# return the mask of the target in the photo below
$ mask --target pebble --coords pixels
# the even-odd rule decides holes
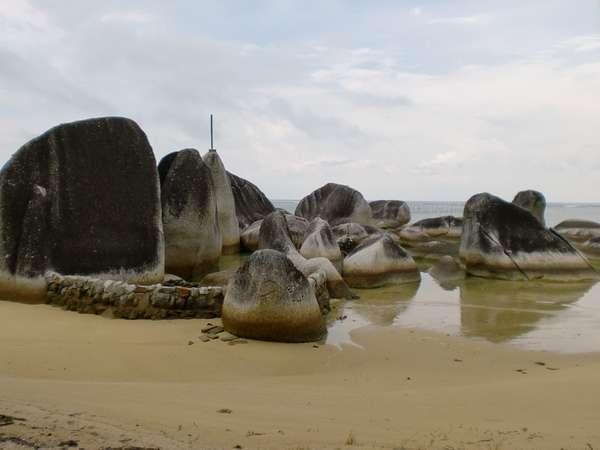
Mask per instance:
[[[222,326],[216,325],[209,325],[211,326],[207,326],[200,330],[204,333],[211,334],[216,334],[220,333],[224,331],[224,329]]]
[[[199,340],[203,342],[207,342],[211,340],[211,338],[209,336],[205,335],[200,335],[199,338]]]
[[[224,342],[234,341],[234,340],[238,339],[238,337],[228,332],[224,332],[220,334],[220,340]]]

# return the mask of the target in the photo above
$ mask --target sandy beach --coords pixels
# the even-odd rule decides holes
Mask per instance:
[[[367,327],[351,332],[356,345],[284,344],[251,341],[240,346],[219,341],[201,342],[198,337],[207,320],[149,321],[114,320],[92,315],[82,315],[46,305],[28,305],[1,301],[0,308],[0,414],[16,418],[4,420],[0,427],[0,448],[52,447],[70,444],[88,448],[146,447],[218,449],[311,449],[364,448],[449,449],[472,448],[491,449],[540,448],[591,449],[600,446],[598,415],[600,354],[563,354],[527,351],[465,338],[392,327]]]

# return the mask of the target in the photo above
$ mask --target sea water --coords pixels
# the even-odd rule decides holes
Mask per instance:
[[[414,328],[517,346],[529,349],[571,352],[583,352],[600,351],[600,283],[590,282],[578,283],[516,282],[470,277],[456,284],[440,286],[427,272],[428,265],[420,261],[421,281],[375,289],[356,290],[361,299],[341,302],[329,316],[327,342],[338,346],[353,345],[351,331],[365,326]],[[563,220],[574,218],[600,221],[600,204],[552,203],[546,207],[546,223],[552,227]],[[439,202],[413,201],[408,203],[411,210],[411,223],[425,218],[447,215],[462,216],[464,202]],[[273,200],[274,205],[293,213],[299,201],[293,200]]]
[[[546,208],[545,217],[547,226],[554,226],[564,220],[571,219],[580,219],[591,220],[600,222],[600,203],[549,203]],[[451,215],[459,217],[463,216],[464,202],[442,201],[407,201],[411,212],[411,222],[415,222],[426,218]],[[271,201],[275,207],[281,208],[293,214],[300,200],[287,200],[275,199]]]

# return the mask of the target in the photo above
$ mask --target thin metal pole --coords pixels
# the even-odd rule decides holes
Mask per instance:
[[[211,145],[210,149],[213,150],[214,150],[213,143],[213,116],[211,113],[210,118],[210,133]]]

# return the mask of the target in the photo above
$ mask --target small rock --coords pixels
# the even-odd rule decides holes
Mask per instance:
[[[535,361],[534,364],[541,366],[544,366],[547,365],[543,362],[539,361]]]
[[[224,327],[217,325],[208,325],[200,330],[204,333],[211,334],[216,334],[220,333],[224,331]]]
[[[211,338],[209,336],[205,335],[200,335],[199,338],[199,340],[203,342],[207,342],[211,340]]]
[[[190,340],[189,342],[188,340],[188,345],[193,345],[194,343],[194,342]]]
[[[222,408],[216,411],[219,413],[226,414],[231,414],[232,412],[232,410],[228,408]]]
[[[240,339],[236,339],[232,341],[229,341],[228,344],[229,345],[246,344],[249,342],[246,340]]]
[[[68,440],[59,443],[59,447],[76,447],[78,446],[78,442],[73,440]]]
[[[234,341],[234,340],[238,339],[238,337],[228,332],[224,332],[220,334],[220,340],[224,342]]]

